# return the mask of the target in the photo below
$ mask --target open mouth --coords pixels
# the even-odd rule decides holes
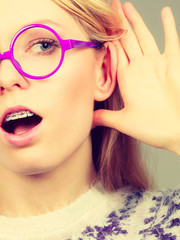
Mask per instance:
[[[29,111],[24,110],[22,111],[14,112],[7,115],[5,117],[3,120],[1,128],[2,127],[6,133],[14,134],[19,135],[24,133],[27,132],[32,129],[36,126],[42,121],[42,117],[39,116],[34,113]]]

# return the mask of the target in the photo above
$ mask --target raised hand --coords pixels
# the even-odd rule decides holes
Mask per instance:
[[[118,41],[114,42],[117,50],[118,58],[118,65],[117,74],[119,87],[124,103],[125,108],[119,111],[99,110],[94,113],[94,125],[101,125],[116,129],[139,140],[156,147],[167,149],[180,155],[180,43],[176,28],[175,21],[171,9],[167,7],[162,10],[161,14],[165,35],[165,52],[161,54],[153,37],[140,16],[131,3],[126,3],[121,7],[119,0],[114,0],[112,4],[113,8],[118,10],[119,13],[123,18],[120,28],[127,29],[127,33]],[[132,27],[131,30],[130,23]]]

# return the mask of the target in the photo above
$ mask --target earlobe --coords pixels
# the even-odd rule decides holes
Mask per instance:
[[[95,101],[103,101],[110,97],[114,90],[116,85],[117,78],[116,75],[117,77],[116,71],[117,73],[117,54],[115,44],[114,46],[113,42],[107,42],[104,47],[105,47],[104,54],[101,63],[98,76],[96,80],[96,86],[94,98]]]

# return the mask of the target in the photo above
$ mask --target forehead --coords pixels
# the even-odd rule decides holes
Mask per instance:
[[[55,3],[51,0],[12,0],[0,0],[0,34],[4,36],[8,34],[14,34],[21,28],[27,25],[34,23],[42,23],[42,21],[49,20],[62,26],[62,30],[66,33],[70,34],[75,37],[81,35],[85,34],[80,24],[67,12],[61,8]]]

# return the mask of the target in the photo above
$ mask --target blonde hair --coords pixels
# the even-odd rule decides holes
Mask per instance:
[[[119,18],[117,14],[113,12],[113,11],[109,6],[106,0],[72,0],[52,0],[76,18],[82,25],[88,34],[90,38],[90,40],[100,42],[105,42],[119,37],[120,36],[120,32],[124,32],[120,29],[118,29],[118,33],[117,31],[116,33],[117,29],[114,25],[114,21],[116,21],[118,25]],[[112,35],[112,31],[113,33],[113,38]]]
[[[153,188],[154,184],[147,169],[146,163],[142,159],[139,144],[135,139],[117,131],[116,130],[103,127],[97,127],[92,132],[93,156],[95,166],[100,179],[107,190],[113,191],[126,186],[138,189],[148,190]],[[104,43],[118,38],[122,35],[124,31],[118,28],[119,24],[118,24],[121,20],[117,13],[111,9],[106,0],[51,0],[53,1],[76,18],[84,28],[88,34],[91,41]],[[105,109],[118,110],[124,107],[120,92],[117,85],[115,90],[110,98],[103,102],[95,102],[95,109]]]

